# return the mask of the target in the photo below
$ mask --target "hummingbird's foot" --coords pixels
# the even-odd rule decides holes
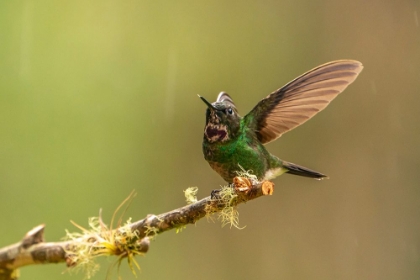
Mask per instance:
[[[211,191],[211,195],[210,195],[212,200],[217,200],[221,198],[220,195],[220,191],[222,190],[218,189],[213,190]]]

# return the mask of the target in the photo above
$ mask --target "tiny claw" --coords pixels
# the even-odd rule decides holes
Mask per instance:
[[[220,190],[218,189],[214,190],[212,190],[211,193],[210,197],[212,198],[210,199],[220,199],[220,194],[219,196]]]

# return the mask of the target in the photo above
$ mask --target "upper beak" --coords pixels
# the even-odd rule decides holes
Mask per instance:
[[[203,97],[199,95],[198,96],[199,98],[203,100],[203,101],[210,109],[217,110],[214,106]]]

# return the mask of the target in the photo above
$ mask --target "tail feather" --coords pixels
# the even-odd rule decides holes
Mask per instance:
[[[323,179],[328,178],[328,176],[318,172],[299,165],[292,163],[284,161],[283,162],[283,167],[287,169],[287,173],[290,174],[307,177],[316,179],[320,180]]]

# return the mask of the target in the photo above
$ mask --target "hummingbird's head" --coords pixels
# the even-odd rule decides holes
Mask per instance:
[[[234,104],[232,100],[228,94],[222,91],[218,96],[216,102],[210,103],[203,97],[199,96],[208,107],[206,111],[206,125],[204,131],[204,136],[210,143],[217,142],[224,142],[235,137],[238,134],[240,125],[240,117]]]

